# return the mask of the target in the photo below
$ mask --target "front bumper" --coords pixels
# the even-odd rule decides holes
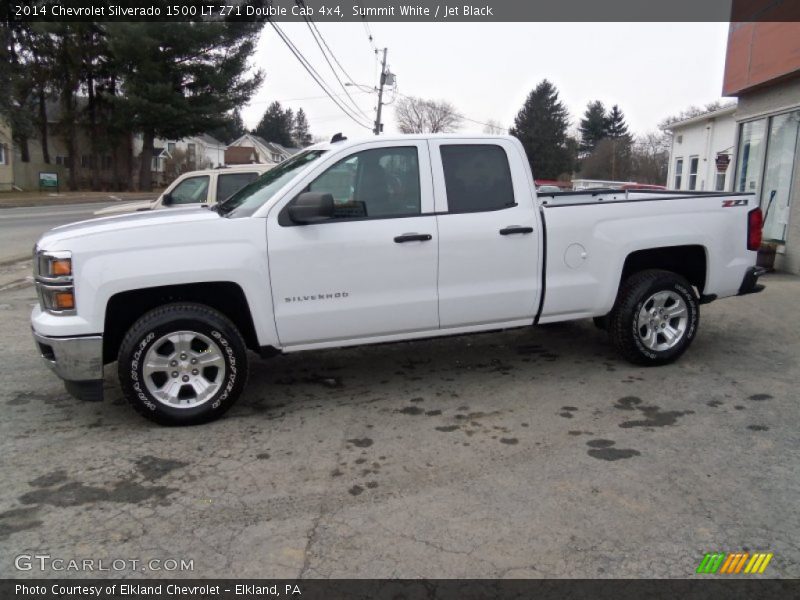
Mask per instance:
[[[42,358],[49,368],[65,382],[66,387],[70,394],[81,399],[90,400],[102,400],[103,359],[103,342],[102,335],[95,335],[75,337],[49,337],[40,335],[33,329],[33,335],[37,348]]]
[[[744,276],[740,287],[738,291],[738,295],[743,295],[761,292],[765,289],[765,285],[758,283],[758,278],[767,272],[766,268],[755,266],[748,268]]]

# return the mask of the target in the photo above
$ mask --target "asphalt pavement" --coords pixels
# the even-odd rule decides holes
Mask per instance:
[[[92,218],[95,211],[116,204],[116,202],[53,205],[32,207],[0,208],[0,263],[5,263],[16,260],[30,258],[33,246],[42,234],[57,226]]]
[[[800,578],[800,401],[800,321],[797,317],[800,277],[769,275],[764,293],[704,304],[694,345],[676,364],[655,368],[633,367],[614,354],[604,333],[586,321],[478,335],[304,353],[253,361],[248,389],[222,420],[193,428],[164,428],[143,420],[125,403],[111,365],[106,368],[106,401],[91,404],[72,399],[35,353],[28,320],[35,293],[27,284],[0,291],[0,330],[3,334],[0,398],[0,577],[63,577],[50,566],[20,572],[14,565],[19,555],[43,554],[60,559],[126,560],[121,571],[68,573],[70,577],[205,577],[658,578]],[[697,566],[708,552],[774,552],[764,575],[696,575]],[[185,561],[186,568],[167,572],[151,568],[168,560]]]

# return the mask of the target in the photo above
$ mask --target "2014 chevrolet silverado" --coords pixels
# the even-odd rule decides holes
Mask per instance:
[[[77,397],[102,397],[103,365],[116,361],[124,395],[138,412],[161,424],[191,424],[210,420],[223,414],[243,392],[248,372],[248,348],[260,355],[485,331],[594,317],[623,357],[641,365],[660,365],[674,360],[686,350],[698,331],[699,305],[715,299],[761,291],[756,256],[761,239],[762,216],[752,194],[619,191],[538,194],[523,146],[511,136],[392,136],[357,142],[339,138],[310,148],[269,171],[219,205],[109,217],[59,227],[42,236],[35,249],[34,273],[40,302],[32,314],[33,334],[42,357]]]

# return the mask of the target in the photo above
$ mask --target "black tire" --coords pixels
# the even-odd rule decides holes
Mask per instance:
[[[612,345],[625,359],[634,364],[646,366],[656,366],[673,362],[684,353],[695,337],[699,323],[699,304],[693,288],[685,278],[672,272],[663,270],[646,270],[633,275],[622,284],[615,303],[608,320],[608,332]],[[682,329],[682,333],[673,346],[663,350],[653,349],[647,346],[643,339],[641,332],[647,332],[649,326],[646,322],[643,329],[639,329],[639,316],[646,303],[655,294],[662,291],[677,294],[686,305],[686,321]],[[668,331],[680,321],[665,320]],[[661,345],[666,345],[667,339],[661,334],[662,338],[655,337],[664,341]],[[658,331],[658,324],[654,330]]]
[[[176,303],[162,306],[147,313],[135,322],[126,334],[121,344],[118,356],[118,373],[122,389],[127,399],[136,411],[148,419],[162,425],[192,425],[208,422],[218,418],[230,408],[242,393],[247,380],[248,364],[245,342],[234,324],[223,314],[205,305],[190,303]],[[150,349],[166,335],[181,331],[195,332],[214,342],[224,362],[224,370],[219,376],[218,389],[200,404],[190,407],[169,406],[155,397],[145,384],[144,359]]]

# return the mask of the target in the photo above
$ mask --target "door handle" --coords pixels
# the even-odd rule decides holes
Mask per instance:
[[[505,235],[520,234],[529,234],[533,232],[533,227],[512,226],[499,230],[500,235],[507,236]]]
[[[432,239],[432,235],[428,234],[408,233],[394,237],[394,243],[402,243],[416,241],[428,241]]]

